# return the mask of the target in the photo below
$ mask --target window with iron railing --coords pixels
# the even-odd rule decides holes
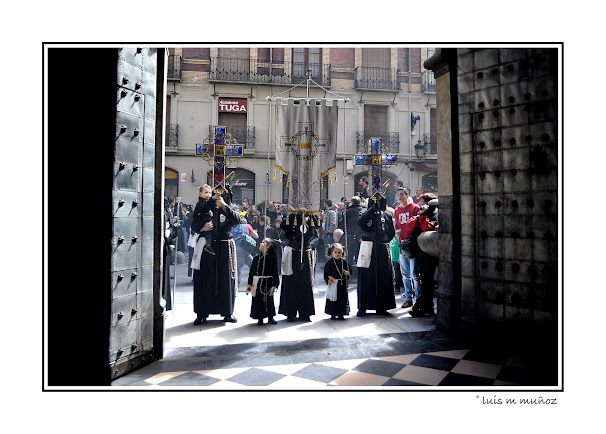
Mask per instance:
[[[368,141],[372,138],[382,138],[382,152],[385,153],[399,154],[400,150],[399,132],[374,131],[370,130],[356,131],[356,153],[368,153]]]
[[[306,71],[309,67],[311,70],[311,78],[317,83],[322,86],[330,86],[330,65],[324,65],[320,63],[292,62],[292,70],[290,74],[286,74],[287,68],[283,62],[270,62],[266,60],[215,57],[211,59],[211,63],[209,79],[211,81],[254,83],[260,84],[265,83],[294,84],[298,84],[307,79]]]
[[[178,55],[168,55],[167,76],[167,80],[172,81],[181,81],[182,65],[182,57]]]
[[[427,70],[423,72],[422,77],[422,81],[421,92],[424,93],[435,93],[436,91],[436,84],[435,80],[434,73],[435,72]]]
[[[166,133],[165,146],[168,147],[174,148],[178,147],[178,135],[179,137],[178,128],[178,124],[169,124],[166,129]]]
[[[437,136],[436,134],[424,134],[423,137],[424,154],[427,155],[437,155],[438,151]]]
[[[363,66],[357,66],[355,72],[355,89],[362,89],[387,90],[399,90],[399,83],[398,70],[394,68],[373,67]]]
[[[242,145],[246,149],[255,149],[255,126],[239,126],[221,125],[226,127],[226,131],[228,132],[238,145]],[[214,125],[209,125],[209,134],[213,134],[215,127]]]

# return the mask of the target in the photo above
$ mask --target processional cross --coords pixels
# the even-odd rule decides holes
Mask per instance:
[[[382,154],[382,138],[372,138],[369,140],[370,154],[355,154],[355,165],[365,165],[370,166],[369,171],[370,177],[372,181],[371,186],[372,190],[371,199],[377,203],[380,197],[385,198],[384,189],[386,183],[382,183],[382,170],[383,166],[392,166],[397,164],[397,155],[389,154]]]
[[[213,168],[213,193],[217,193],[222,194],[226,192],[226,178],[225,173],[227,164],[235,161],[235,157],[243,157],[243,147],[237,144],[236,140],[227,132],[227,128],[223,126],[215,126],[213,132],[204,140],[202,144],[196,144],[196,155],[202,156]]]

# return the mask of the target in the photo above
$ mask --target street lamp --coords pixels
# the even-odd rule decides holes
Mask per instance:
[[[417,158],[422,159],[425,153],[424,145],[419,138],[418,143],[414,145],[415,154]]]

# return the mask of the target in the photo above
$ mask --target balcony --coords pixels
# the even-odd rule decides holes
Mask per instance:
[[[435,72],[427,70],[423,72],[422,77],[421,93],[436,93],[436,84],[435,80],[434,73]]]
[[[298,84],[307,79],[306,72],[308,68],[311,70],[310,78],[318,84],[324,87],[327,87],[331,85],[330,69],[330,65],[314,64],[308,64],[296,62],[293,62],[292,67],[292,72],[289,84]]]
[[[167,76],[167,81],[181,81],[182,65],[182,57],[178,55],[168,55]]]
[[[398,70],[394,68],[371,67],[361,66],[357,66],[355,72],[355,88],[359,90],[384,90],[399,91],[400,85],[398,74]]]
[[[306,72],[307,67],[311,69],[311,78],[320,85],[326,87],[330,86],[330,65],[294,63],[287,66],[293,66],[289,74],[285,63],[272,62],[255,59],[229,58],[216,57],[211,59],[209,81],[248,83],[257,84],[280,84],[291,85],[298,84],[307,79]]]
[[[427,156],[436,156],[438,152],[437,138],[437,134],[424,134],[423,137],[424,154]]]
[[[244,149],[255,150],[255,126],[236,126],[224,125],[227,129],[227,133],[231,134],[232,138],[235,140],[238,145],[242,145]],[[209,136],[214,132],[215,125],[209,125]]]
[[[178,124],[171,124],[167,126],[166,132],[165,147],[170,148],[177,148],[178,146]]]
[[[369,152],[368,147],[368,140],[374,137],[383,139],[382,150],[383,153],[399,154],[400,150],[399,149],[400,144],[398,132],[363,131],[356,131],[356,153],[363,154]]]

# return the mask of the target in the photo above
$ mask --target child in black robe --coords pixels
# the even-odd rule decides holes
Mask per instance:
[[[260,253],[254,256],[250,269],[248,280],[247,293],[253,293],[250,317],[258,320],[258,325],[263,325],[263,319],[268,317],[268,324],[277,324],[273,317],[275,316],[275,307],[273,294],[279,285],[278,266],[276,252],[276,243],[270,238],[265,238],[259,246]],[[258,277],[258,282],[255,282],[255,277]]]
[[[327,284],[336,284],[336,301],[329,300],[329,295],[327,290],[327,296],[325,309],[325,313],[330,314],[332,319],[345,320],[344,315],[349,315],[350,308],[348,298],[347,283],[350,277],[351,270],[346,260],[342,258],[343,254],[343,246],[339,243],[334,243],[329,247],[328,252],[329,258],[324,267],[324,278]]]
[[[208,184],[204,184],[199,188],[200,193],[198,202],[194,210],[192,226],[192,230],[200,234],[205,240],[204,250],[214,256],[215,253],[211,246],[213,231],[202,231],[202,229],[206,223],[212,220],[213,214],[212,210],[215,205],[215,201],[211,199],[212,193],[212,189]]]

